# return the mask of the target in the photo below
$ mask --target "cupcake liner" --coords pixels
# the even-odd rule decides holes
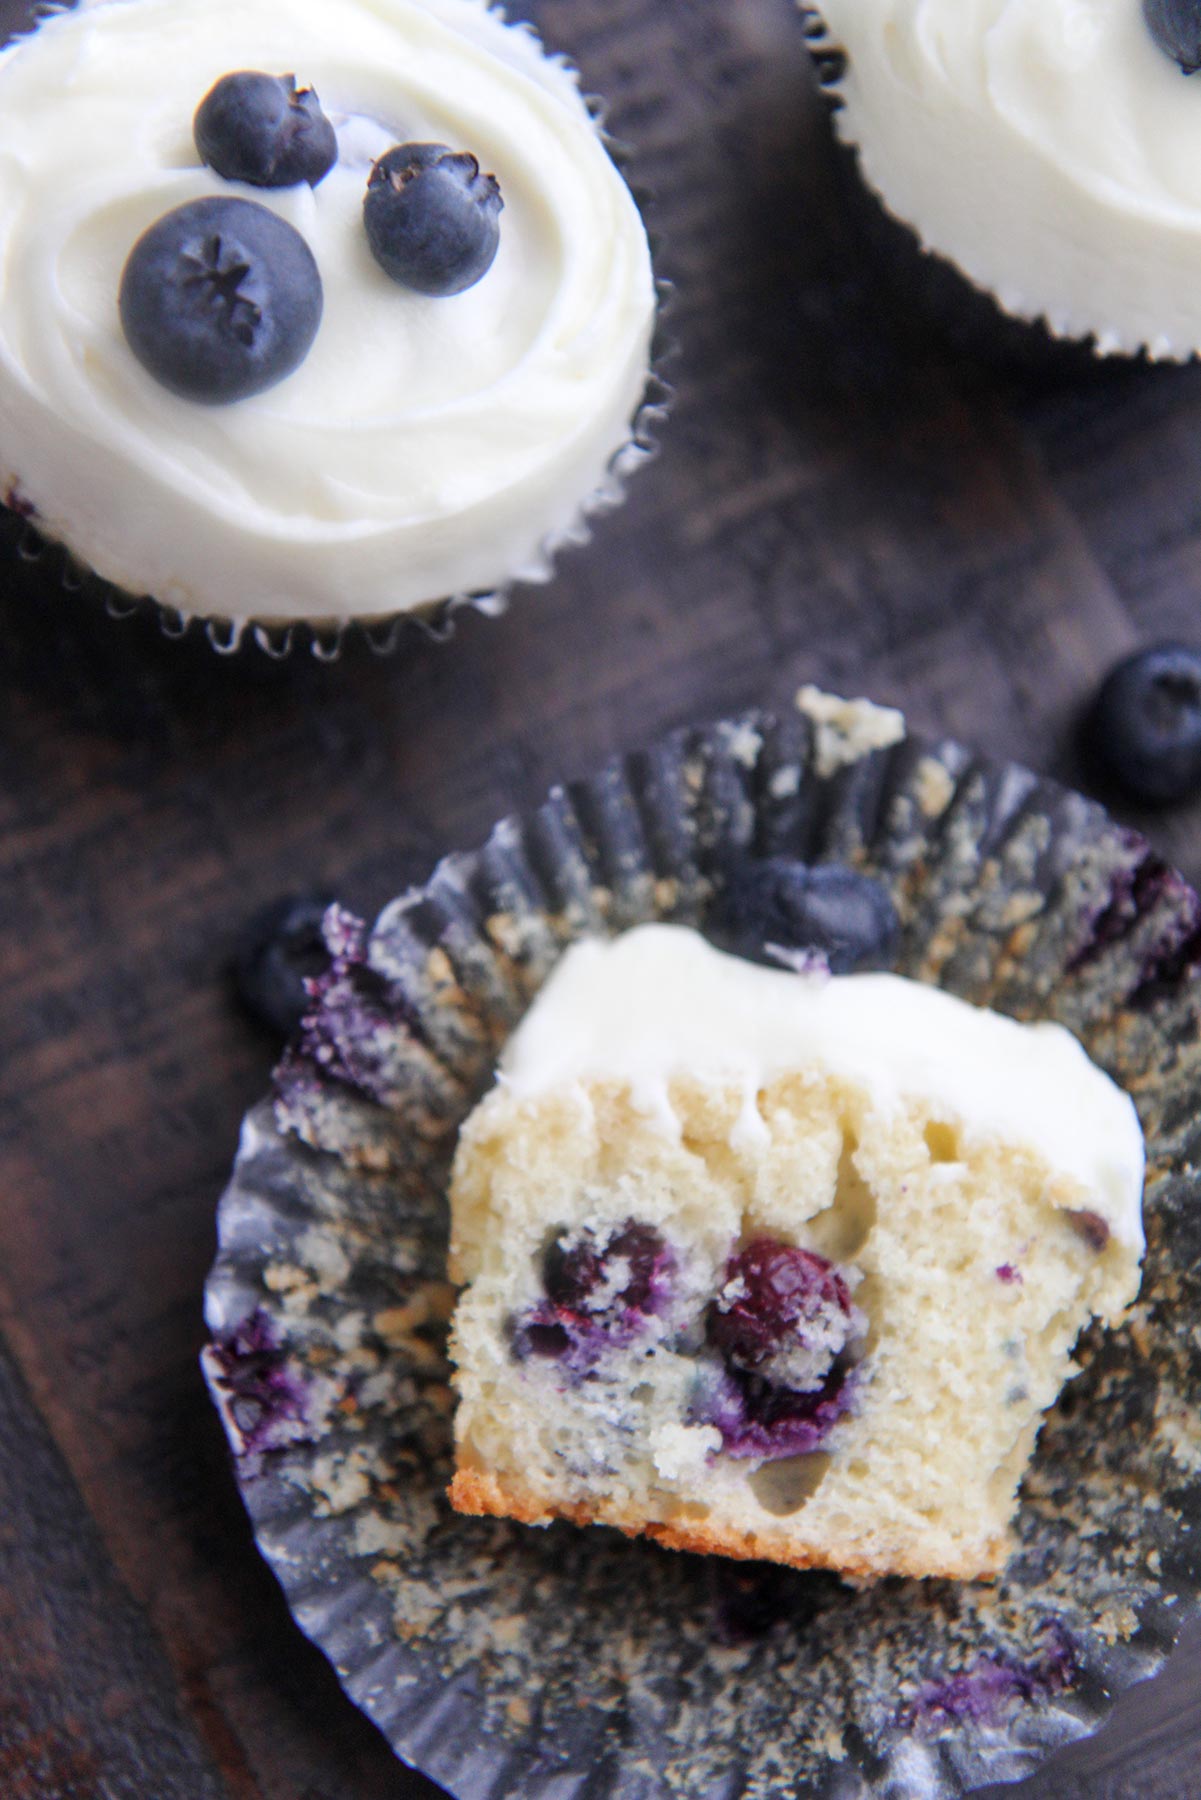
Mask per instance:
[[[1068,374],[1101,360],[1121,363],[1136,360],[1129,353],[1104,345],[1095,333],[1079,338],[1058,333],[1044,316],[1028,317],[1008,311],[991,291],[977,284],[951,260],[927,244],[909,223],[893,213],[864,175],[855,143],[836,133],[839,151],[837,169],[840,196],[845,212],[867,254],[885,272],[890,285],[916,317],[926,319],[957,352],[974,360],[1000,362],[1031,374]],[[831,115],[846,108],[838,88],[850,60],[832,36],[819,8],[799,0],[803,26],[819,81]]]
[[[502,616],[516,588],[550,582],[562,551],[585,546],[592,540],[592,521],[625,503],[630,476],[660,453],[659,433],[669,414],[675,391],[665,372],[677,349],[666,325],[674,299],[673,283],[655,274],[657,307],[644,392],[630,423],[628,437],[611,456],[600,484],[580,501],[571,522],[541,540],[527,569],[488,591],[458,592],[401,612],[336,620],[305,619],[268,621],[226,619],[185,613],[148,595],[136,595],[97,574],[68,546],[40,533],[36,508],[20,497],[19,480],[0,504],[0,520],[16,530],[24,561],[38,561],[48,549],[61,556],[60,583],[68,593],[87,589],[115,620],[139,614],[154,617],[164,637],[180,640],[196,629],[219,656],[235,655],[249,641],[272,660],[281,661],[305,647],[318,661],[336,662],[348,640],[361,639],[375,655],[390,656],[413,642],[448,642],[454,635],[458,614],[469,610],[491,619]],[[644,222],[650,195],[636,176],[636,149],[606,131],[606,100],[581,90],[581,99],[610,158],[628,186]],[[547,58],[579,79],[579,71],[567,55],[548,50],[531,24],[520,22],[508,25],[533,39]],[[74,0],[47,0],[34,8],[30,29],[10,36],[31,36],[41,21],[67,9]],[[662,252],[662,234],[647,229],[653,266]],[[507,23],[504,7],[489,0],[490,9]]]
[[[502,821],[479,850],[445,859],[425,886],[392,902],[369,930],[335,907],[326,922],[334,964],[268,1098],[249,1115],[219,1218],[220,1251],[208,1285],[205,1371],[228,1432],[255,1533],[301,1624],[402,1757],[466,1800],[763,1800],[778,1794],[824,1800],[937,1800],[1030,1773],[1055,1748],[1097,1728],[1122,1690],[1156,1672],[1201,1597],[1201,1557],[1190,1529],[1201,1517],[1201,1012],[1194,972],[1201,953],[1201,905],[1184,883],[1094,804],[1018,767],[980,760],[958,744],[905,737],[898,715],[814,716],[813,707],[775,717],[757,712],[672,736],[553,792],[536,812]],[[1082,1340],[1083,1371],[1048,1420],[1023,1491],[1014,1556],[997,1586],[892,1580],[858,1591],[832,1577],[676,1554],[602,1530],[459,1518],[448,1506],[453,1405],[446,1359],[446,1187],[456,1128],[490,1080],[497,1050],[572,940],[658,918],[703,925],[732,868],[767,854],[849,863],[887,884],[903,921],[898,969],[1024,1018],[1062,1019],[1136,1099],[1149,1140],[1148,1254],[1142,1298],[1122,1329]]]

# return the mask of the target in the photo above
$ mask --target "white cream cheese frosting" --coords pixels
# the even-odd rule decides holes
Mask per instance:
[[[578,530],[582,504],[603,490],[644,392],[656,296],[644,227],[567,67],[481,0],[82,0],[0,54],[0,496],[35,508],[39,525],[112,582],[190,613],[239,621],[384,615],[546,574],[546,551]],[[121,332],[116,301],[124,260],[141,233],[176,205],[211,195],[241,196],[272,208],[303,234],[318,261],[326,298],[322,325],[306,362],[273,390],[226,407],[198,406],[168,393],[137,363]],[[417,139],[471,151],[499,181],[504,199],[499,254],[486,276],[465,294],[433,300],[398,287],[373,262],[360,215],[370,163],[392,144]],[[339,161],[319,187],[267,190],[226,182],[201,164],[191,136],[194,111],[216,79],[238,68],[290,74],[316,91],[339,136]]]
[[[864,176],[892,212],[1016,316],[1043,317],[1060,336],[1095,336],[1101,352],[1149,350],[1153,356],[1187,358],[1201,346],[1201,77],[1189,79],[1151,37],[1140,0],[821,0],[830,39],[848,54],[837,128],[859,151]]]
[[[1094,1065],[1073,1035],[1056,1023],[1021,1023],[922,983],[894,975],[804,976],[768,969],[718,951],[688,928],[647,924],[611,941],[586,940],[569,949],[502,1054],[498,1079],[519,1099],[584,1082],[610,1080],[628,1086],[638,1110],[678,1132],[668,1089],[673,1078],[720,1079],[740,1085],[747,1099],[737,1131],[765,1130],[755,1097],[774,1077],[812,1067],[865,1091],[872,1109],[886,1113],[908,1100],[926,1103],[945,1121],[957,1123],[966,1143],[995,1138],[1028,1148],[1088,1195],[1087,1208],[1105,1220],[1116,1240],[1141,1252],[1144,1146],[1137,1115],[1130,1098]]]

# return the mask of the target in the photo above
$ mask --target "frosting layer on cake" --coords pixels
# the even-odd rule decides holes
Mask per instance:
[[[654,310],[654,283],[642,220],[581,99],[574,73],[479,0],[148,0],[85,0],[0,56],[0,484],[106,578],[191,613],[242,620],[382,615],[544,574],[547,548],[578,525],[581,503],[601,489],[644,391]],[[215,194],[240,195],[273,209],[304,235],[321,268],[324,321],[305,364],[275,389],[228,407],[196,406],[161,389],[132,356],[121,331],[116,305],[122,267],[137,237],[172,207]],[[362,200],[372,160],[401,141],[436,141],[473,153],[499,180],[505,203],[498,257],[486,276],[467,293],[434,300],[398,287],[373,261],[361,222]],[[268,190],[227,182],[201,165],[191,137],[194,110],[217,78],[238,68],[290,74],[316,90],[338,133],[339,161],[320,186]]]
[[[1189,357],[1201,344],[1201,87],[1155,44],[1138,0],[822,0],[821,15],[849,59],[838,122],[841,136],[858,146],[865,177],[897,216],[1017,316],[1044,317],[1056,333],[1079,337],[1095,334],[1101,351],[1148,349],[1154,357]]]
[[[464,1281],[450,1346],[460,1398],[452,1502],[467,1513],[605,1523],[682,1548],[841,1570],[862,1579],[889,1574],[974,1578],[1003,1568],[1019,1482],[1047,1409],[1075,1370],[1071,1347],[1090,1318],[1117,1325],[1139,1288],[1143,1146],[1133,1106],[1061,1027],[1021,1024],[897,976],[808,977],[727,958],[681,927],[648,926],[613,942],[574,945],[542,991],[503,1057],[500,1081],[463,1124],[452,1174],[450,1276]]]
[[[1132,1101],[1089,1058],[1073,1035],[1055,1023],[1023,1024],[922,983],[887,974],[811,976],[764,968],[716,950],[688,928],[648,924],[611,941],[587,940],[571,948],[502,1054],[500,1082],[520,1101],[576,1082],[619,1081],[628,1086],[638,1109],[678,1136],[669,1086],[679,1076],[738,1085],[745,1101],[732,1135],[767,1138],[756,1097],[781,1073],[810,1067],[856,1085],[880,1114],[916,1099],[958,1126],[965,1144],[996,1137],[1028,1148],[1091,1195],[1089,1203],[1119,1241],[1142,1253],[1143,1138]]]

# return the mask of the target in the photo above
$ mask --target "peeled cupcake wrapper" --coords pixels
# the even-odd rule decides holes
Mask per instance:
[[[398,1752],[464,1800],[724,1800],[788,1792],[828,1800],[946,1800],[979,1782],[1016,1779],[1104,1720],[1119,1692],[1157,1671],[1201,1598],[1201,1563],[1191,1534],[1201,1517],[1201,1208],[1195,1169],[1201,1165],[1201,902],[1144,844],[1090,802],[1015,766],[983,762],[958,744],[909,738],[895,713],[819,718],[808,710],[748,715],[673,736],[554,792],[536,812],[500,823],[480,850],[445,858],[426,885],[395,900],[368,931],[335,908],[326,921],[335,965],[268,1098],[251,1112],[219,1218],[220,1252],[208,1285],[206,1374],[225,1423],[257,1537],[303,1626]],[[1020,1016],[1059,1018],[1136,1098],[1149,1139],[1148,1253],[1142,1297],[1126,1326],[1081,1341],[1083,1370],[1047,1422],[1023,1490],[1015,1555],[997,1586],[890,1581],[858,1592],[832,1577],[679,1555],[610,1532],[461,1519],[448,1506],[453,1402],[446,1359],[446,1182],[456,1129],[490,1080],[497,1052],[570,942],[656,918],[703,925],[731,867],[760,855],[850,864],[887,884],[904,922],[899,970]]]
[[[630,476],[659,453],[658,432],[668,416],[674,391],[664,372],[676,348],[665,326],[675,296],[672,283],[656,275],[657,310],[645,390],[624,444],[611,456],[603,482],[581,501],[571,524],[543,540],[529,565],[489,591],[457,593],[399,613],[334,620],[238,621],[187,614],[152,597],[135,595],[100,577],[67,546],[41,536],[35,516],[0,507],[0,517],[16,521],[16,551],[23,561],[37,562],[50,550],[61,557],[60,584],[69,594],[89,589],[115,620],[146,612],[156,619],[165,638],[181,639],[198,626],[213,650],[224,657],[239,652],[248,638],[271,660],[284,661],[294,649],[305,645],[319,662],[337,661],[348,638],[360,635],[374,654],[387,657],[412,638],[445,642],[454,636],[456,614],[469,609],[492,619],[506,612],[514,588],[549,582],[562,549],[587,546],[592,536],[591,520],[622,505]],[[629,144],[610,135],[605,127],[606,101],[587,93],[581,98],[611,159],[626,180],[645,223],[646,195],[630,171],[636,156]],[[60,3],[39,6],[35,19],[49,18],[63,9]],[[662,235],[647,230],[653,261],[661,252]],[[575,68],[568,56],[541,49],[568,72]],[[532,25],[511,25],[541,43]]]

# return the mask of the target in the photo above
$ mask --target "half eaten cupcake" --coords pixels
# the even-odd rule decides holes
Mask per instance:
[[[1007,1558],[1019,1483],[1044,1415],[1073,1371],[1072,1346],[1091,1318],[1115,1325],[1140,1287],[1143,1142],[1133,1105],[1061,1026],[1021,1024],[896,975],[792,974],[727,956],[685,928],[654,925],[570,949],[505,1051],[498,1083],[463,1126],[452,1182],[452,1277],[465,1283],[451,1339],[460,1397],[453,1502],[461,1512],[611,1525],[680,1548],[839,1570],[850,1576],[996,1576]]]

